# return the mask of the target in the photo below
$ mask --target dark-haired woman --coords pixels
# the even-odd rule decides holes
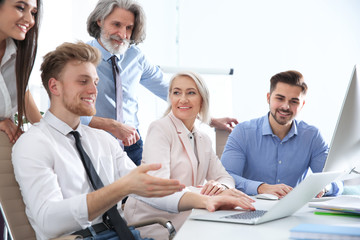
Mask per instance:
[[[34,63],[37,47],[38,30],[39,20],[40,0],[0,0],[0,131],[5,132],[11,143],[15,142],[22,132],[20,127],[23,125],[23,118],[24,114],[31,123],[39,121],[41,116],[28,88],[29,77]],[[14,117],[16,112],[18,112],[18,124],[14,124]]]
[[[18,139],[22,132],[21,127],[23,124],[23,116],[26,116],[28,120],[32,123],[40,121],[41,115],[28,89],[29,76],[32,70],[36,54],[39,22],[39,13],[41,4],[41,0],[0,0],[0,134],[8,137],[1,137],[0,146],[12,144]],[[0,236],[3,236],[4,223],[0,214]],[[18,112],[18,124],[14,124],[14,117],[16,112]]]

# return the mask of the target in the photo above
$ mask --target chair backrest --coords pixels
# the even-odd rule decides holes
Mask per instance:
[[[0,208],[2,215],[4,218],[6,227],[7,227],[10,235],[13,240],[36,240],[36,236],[34,231],[29,222],[25,212],[25,205],[23,201],[19,186],[15,178],[11,157],[12,149],[12,145],[9,141],[8,137],[4,132],[0,131]],[[160,218],[155,218],[146,222],[140,222],[132,224],[132,226],[137,227],[151,224],[158,223],[167,228],[170,234],[168,239],[172,239],[175,233],[173,225],[167,220]],[[67,235],[57,238],[52,239],[55,240],[71,240],[82,239],[82,236],[72,235]]]
[[[29,222],[25,212],[25,207],[20,190],[15,178],[14,173],[13,166],[11,160],[12,145],[9,141],[8,136],[4,132],[0,131],[0,203],[1,211],[8,229],[9,233],[13,240],[25,240],[36,239],[35,233]]]
[[[216,129],[215,131],[216,135],[216,153],[219,159],[221,159],[222,154],[228,138],[229,134],[227,131],[223,130]]]

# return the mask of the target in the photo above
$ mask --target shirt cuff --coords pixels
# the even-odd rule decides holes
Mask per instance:
[[[180,200],[185,193],[189,191],[190,190],[185,189],[180,192],[177,192],[171,195],[165,197],[157,198],[149,198],[143,197],[136,195],[129,195],[143,202],[148,204],[153,207],[160,210],[166,211],[172,213],[179,213],[178,207],[179,203]]]
[[[251,195],[257,195],[258,193],[258,187],[265,182],[252,181],[248,181],[246,184],[245,191],[246,194]]]
[[[328,186],[331,186],[328,191],[323,195],[325,196],[336,196],[341,195],[344,189],[344,186],[342,181],[335,181],[337,182],[333,182]]]
[[[91,223],[88,219],[88,214],[87,199],[86,201],[87,194],[82,194],[82,195],[75,197],[73,202],[70,206],[74,218],[83,229],[91,225]]]

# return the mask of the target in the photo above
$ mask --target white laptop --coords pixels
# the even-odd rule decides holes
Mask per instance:
[[[247,224],[258,224],[286,217],[291,215],[306,204],[324,188],[328,184],[334,181],[338,177],[345,173],[341,172],[323,172],[321,173],[314,173],[305,178],[302,182],[283,198],[278,201],[273,207],[268,210],[258,210],[253,211],[241,210],[223,210],[192,216],[190,218],[197,220],[214,221]]]

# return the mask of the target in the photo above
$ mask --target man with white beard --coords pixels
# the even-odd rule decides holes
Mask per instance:
[[[99,94],[96,105],[97,113],[95,117],[82,117],[82,123],[90,126],[108,131],[124,145],[124,149],[136,165],[140,165],[142,154],[142,142],[138,129],[139,121],[137,117],[138,105],[136,90],[140,83],[160,98],[166,100],[168,91],[168,81],[164,80],[163,73],[159,68],[148,61],[137,45],[145,40],[145,15],[141,6],[132,0],[100,0],[93,11],[89,16],[87,22],[87,29],[89,33],[94,39],[87,44],[99,49],[102,54],[102,59],[97,68],[98,75],[101,80],[97,86]],[[237,120],[232,118],[219,118],[211,120],[211,125],[219,129],[224,129],[231,132],[233,124],[237,124]],[[121,83],[115,84],[120,80],[115,80],[113,70],[112,61],[115,62],[119,70],[120,79]],[[116,56],[114,60],[111,60],[112,56]]]

